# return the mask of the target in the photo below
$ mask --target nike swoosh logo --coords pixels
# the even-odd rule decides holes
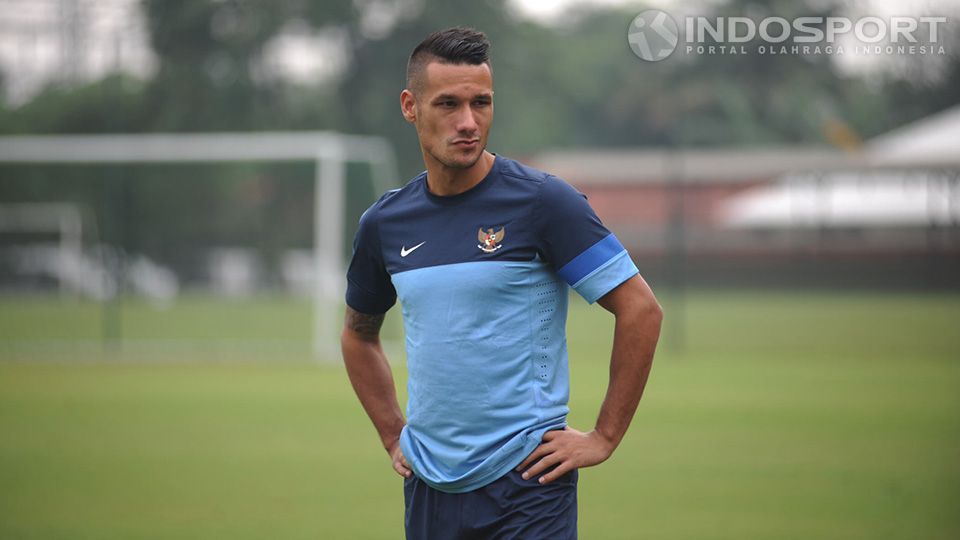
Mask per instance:
[[[425,241],[409,249],[407,249],[403,246],[402,245],[401,252],[401,257],[405,257],[420,247],[425,244]]]

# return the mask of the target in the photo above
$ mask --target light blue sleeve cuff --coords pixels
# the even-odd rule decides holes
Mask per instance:
[[[573,287],[587,302],[591,304],[639,272],[626,250],[624,250],[596,269],[576,282]]]

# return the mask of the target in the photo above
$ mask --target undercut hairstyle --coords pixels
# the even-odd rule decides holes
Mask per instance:
[[[448,64],[490,65],[488,54],[490,43],[484,33],[471,28],[454,27],[432,33],[415,48],[408,61],[406,73],[406,87],[415,94],[422,89],[423,79],[426,66],[433,61]]]

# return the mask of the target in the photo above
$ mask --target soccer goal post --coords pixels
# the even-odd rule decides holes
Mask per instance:
[[[0,234],[10,233],[45,234],[53,234],[57,236],[57,259],[62,261],[79,259],[82,253],[83,221],[81,209],[75,204],[59,202],[41,203],[8,203],[0,202]],[[67,276],[64,271],[56,276],[61,296],[67,296],[69,288],[66,286]]]
[[[244,133],[67,135],[43,136],[0,136],[0,163],[69,164],[120,164],[300,161],[313,162],[315,172],[314,229],[313,249],[315,285],[313,295],[313,349],[318,358],[337,358],[336,319],[343,294],[344,256],[344,211],[346,204],[346,163],[365,163],[369,165],[376,193],[390,189],[396,175],[396,164],[393,150],[384,138],[361,136],[322,131],[309,132],[266,132]]]

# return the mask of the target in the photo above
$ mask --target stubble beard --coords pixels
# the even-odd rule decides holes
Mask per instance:
[[[479,160],[482,157],[485,150],[485,146],[479,148],[479,150],[474,158],[466,163],[462,161],[455,161],[441,157],[431,150],[428,150],[432,158],[445,167],[451,169],[468,169],[474,166]]]

